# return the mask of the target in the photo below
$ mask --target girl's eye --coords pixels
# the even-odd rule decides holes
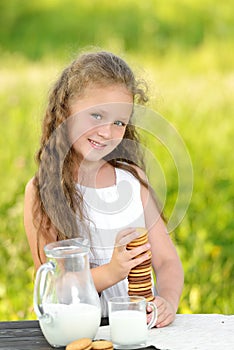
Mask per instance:
[[[101,115],[97,113],[92,113],[94,114],[91,114],[93,118],[95,118],[97,120],[101,120],[102,118],[102,116]]]
[[[123,126],[127,125],[123,122],[118,120],[114,122],[115,125],[119,126]]]

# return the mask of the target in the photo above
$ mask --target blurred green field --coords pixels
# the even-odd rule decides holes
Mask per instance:
[[[0,262],[0,320],[35,319],[32,307],[34,270],[23,226],[23,201],[25,185],[35,172],[34,155],[38,145],[40,133],[40,123],[48,91],[63,66],[68,62],[85,46],[95,45],[124,56],[137,72],[148,81],[152,98],[150,107],[156,110],[175,126],[185,143],[192,161],[194,174],[194,187],[190,205],[183,220],[172,235],[183,263],[185,274],[185,285],[179,309],[180,313],[234,313],[234,213],[234,154],[233,150],[234,130],[233,116],[234,112],[234,25],[231,1],[191,0],[170,0],[164,3],[156,0],[141,2],[130,0],[120,0],[113,3],[104,0],[82,1],[43,0],[39,1],[13,0],[0,2],[0,83],[1,136],[0,141]],[[165,173],[167,185],[167,197],[165,212],[169,215],[177,194],[175,170],[161,145],[156,145],[154,151]]]

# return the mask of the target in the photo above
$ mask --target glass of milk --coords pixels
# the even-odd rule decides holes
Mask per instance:
[[[125,296],[121,297],[114,297],[109,299],[108,304],[109,314],[109,318],[111,337],[115,349],[130,349],[142,347],[146,346],[148,335],[148,330],[154,326],[156,322],[157,318],[157,308],[155,304],[151,302],[147,302],[144,297],[136,296]],[[152,317],[149,324],[147,325],[146,307],[149,306],[152,308]]]

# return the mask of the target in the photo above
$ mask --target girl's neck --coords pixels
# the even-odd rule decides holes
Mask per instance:
[[[77,169],[77,173],[75,177],[77,182],[82,185],[88,187],[99,188],[108,187],[114,185],[116,182],[115,174],[115,170],[113,166],[103,160],[99,161],[101,162],[90,162],[86,163],[82,162],[80,166]]]

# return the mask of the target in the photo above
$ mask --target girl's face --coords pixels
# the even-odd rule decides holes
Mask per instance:
[[[103,87],[91,85],[86,88],[83,95],[74,102],[71,107],[71,111],[72,117],[70,117],[68,123],[69,137],[75,151],[81,155],[84,161],[99,161],[115,149],[117,145],[121,142],[125,132],[126,127],[132,113],[133,105],[133,96],[124,85],[114,85]]]

